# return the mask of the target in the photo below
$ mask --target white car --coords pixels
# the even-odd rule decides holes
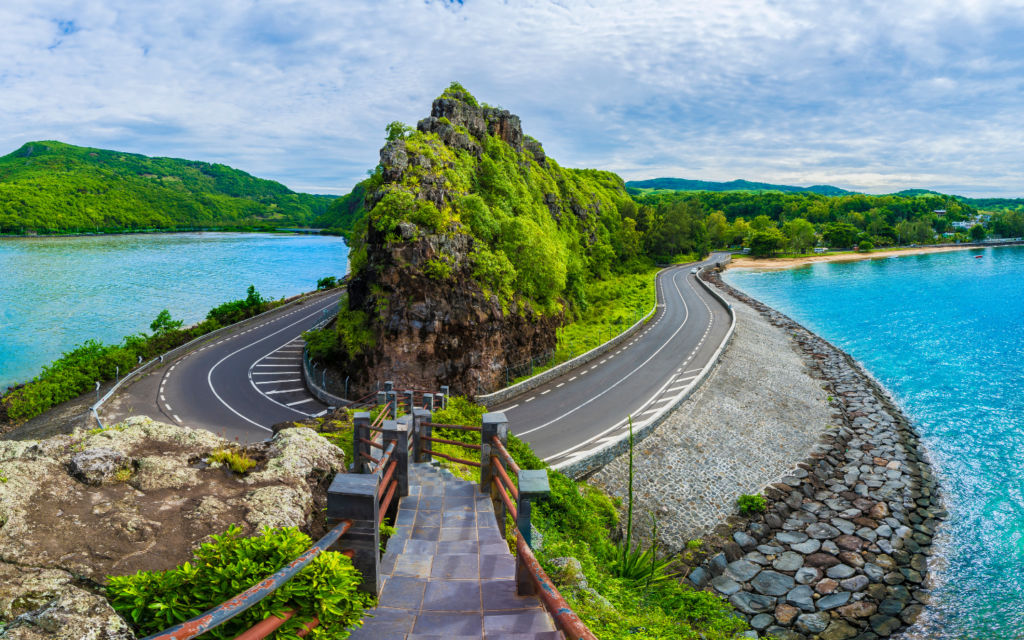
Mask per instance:
[[[696,268],[692,268],[690,273],[692,274],[696,274],[698,273],[698,269]]]

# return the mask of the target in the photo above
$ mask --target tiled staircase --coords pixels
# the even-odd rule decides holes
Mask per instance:
[[[365,618],[362,628],[353,631],[351,640],[465,640],[486,638],[490,640],[554,640],[563,637],[536,596],[517,596],[515,580],[515,561],[499,531],[489,496],[478,493],[477,486],[427,464],[410,464],[409,496],[401,498],[396,522],[397,534],[390,538],[381,566],[384,583],[378,607]]]

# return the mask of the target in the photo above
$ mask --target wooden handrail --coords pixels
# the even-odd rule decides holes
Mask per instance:
[[[422,425],[443,428],[455,429],[459,430],[480,432],[483,429],[479,427],[472,427],[460,425],[443,424],[437,423],[427,422],[423,422]]]
[[[499,493],[507,511],[512,515],[513,520],[518,519],[518,513],[515,506],[502,486],[500,481],[497,476],[491,475],[491,482],[497,484],[498,492]]]
[[[443,458],[455,462],[478,468],[481,467],[480,463],[457,458],[444,454],[438,453],[428,449],[422,449],[423,453]]]
[[[503,457],[510,467],[517,475],[521,470],[513,458],[502,443],[500,439],[496,436],[492,436],[492,440]]]
[[[519,499],[519,493],[517,487],[512,482],[504,468],[499,464],[497,456],[492,456],[490,460],[494,461],[493,467],[497,470],[499,476],[504,484],[512,494],[513,498],[517,500]]]
[[[481,450],[481,446],[462,442],[443,439],[426,436],[421,436],[421,440],[424,440],[454,445],[476,450]]]

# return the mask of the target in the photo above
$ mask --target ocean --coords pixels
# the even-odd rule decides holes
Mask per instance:
[[[226,301],[245,298],[248,285],[254,285],[264,298],[281,298],[316,289],[318,277],[345,275],[348,249],[340,237],[252,233],[184,233],[170,234],[37,238],[0,238],[0,391],[38,375],[42,367],[83,341],[94,339],[115,344],[126,335],[149,330],[149,325],[163,308],[187,324],[202,320],[209,309]]]
[[[780,311],[848,352],[889,390],[920,433],[942,488],[950,517],[941,527],[936,542],[941,553],[931,561],[936,581],[932,605],[922,619],[917,637],[940,639],[1024,639],[1024,327],[1024,247],[1004,247],[842,263],[823,263],[785,270],[729,269],[723,277],[728,283]]]

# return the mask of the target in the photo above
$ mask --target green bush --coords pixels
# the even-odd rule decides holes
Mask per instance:
[[[321,278],[317,280],[317,291],[323,290],[334,289],[337,285],[337,278],[333,276],[326,276],[328,277]]]
[[[334,324],[323,329],[303,332],[302,336],[305,341],[311,359],[328,363],[358,356],[376,344],[375,334],[370,326],[368,315],[365,311],[349,309],[348,294],[343,294],[338,301],[339,312]]]
[[[135,626],[140,635],[154,633],[195,616],[234,597],[282,568],[307,550],[311,544],[310,538],[293,527],[275,530],[265,527],[260,536],[242,539],[240,527],[231,525],[223,535],[213,536],[213,542],[204,544],[195,552],[193,561],[171,570],[155,572],[144,571],[131,576],[110,576],[107,596],[115,610]],[[314,640],[347,637],[346,629],[361,624],[364,608],[371,604],[369,596],[356,590],[361,578],[348,558],[337,552],[321,552],[306,568],[256,605],[200,637],[230,639],[271,615],[280,616],[295,607],[299,612],[281,626],[275,638],[290,637],[316,615],[321,623],[306,637]]]
[[[431,259],[426,264],[423,269],[424,274],[429,278],[440,281],[448,279],[451,275],[451,266],[443,260]]]
[[[859,243],[858,248],[858,252],[869,252],[874,249],[874,245],[871,241],[865,240]]]
[[[762,496],[758,495],[748,495],[744,494],[737,498],[737,503],[742,514],[747,515],[758,513],[762,513],[766,511],[767,507],[766,499]]]

